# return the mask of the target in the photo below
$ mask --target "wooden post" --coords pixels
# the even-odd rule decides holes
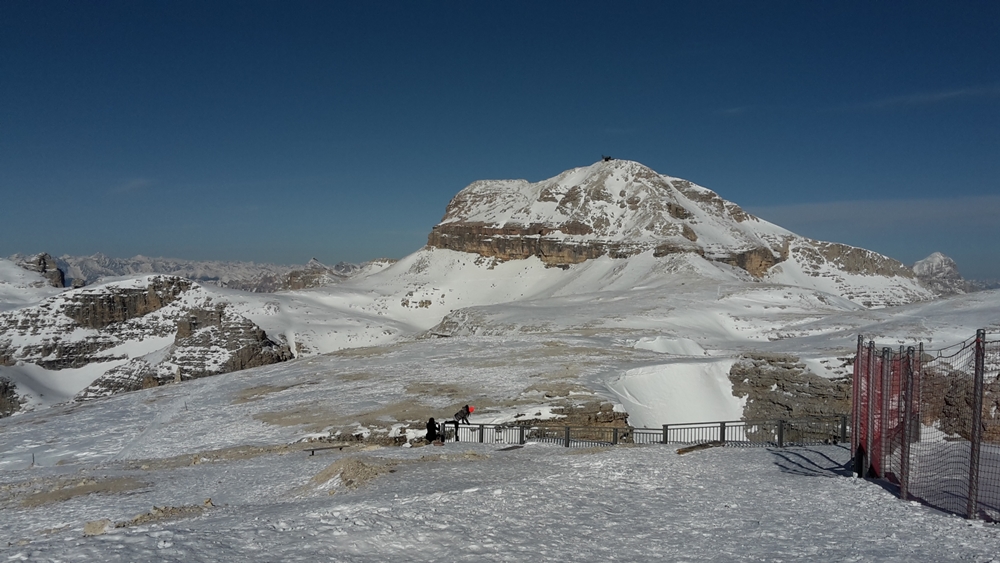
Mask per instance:
[[[777,435],[777,445],[780,449],[784,447],[784,420],[778,420]]]
[[[482,443],[484,442],[484,427],[483,423],[478,425],[479,429],[479,442]]]
[[[616,427],[613,428],[613,432],[612,443],[617,446],[619,439],[619,429]]]
[[[662,426],[662,443],[667,445],[668,441],[668,431],[669,425],[665,424],[663,425]]]
[[[840,442],[843,443],[847,441],[847,415],[841,415],[840,420]]]
[[[523,446],[526,442],[525,437],[525,428],[522,424],[522,426],[519,426],[519,444]]]
[[[725,443],[726,441],[726,422],[720,422],[719,431],[719,441]]]
[[[570,448],[570,427],[566,425],[565,430],[565,435],[564,446],[568,448],[569,446]]]

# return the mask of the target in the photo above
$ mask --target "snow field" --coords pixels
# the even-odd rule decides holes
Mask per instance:
[[[948,516],[915,504],[902,502],[874,483],[844,476],[848,453],[843,447],[789,448],[784,450],[719,448],[681,456],[665,445],[581,451],[537,444],[506,452],[483,445],[449,443],[443,448],[430,447],[309,455],[301,452],[231,462],[203,463],[175,470],[130,471],[149,485],[132,495],[80,497],[54,507],[8,508],[0,532],[15,541],[0,550],[7,560],[70,561],[348,561],[782,561],[990,561],[1000,547],[1000,528]],[[332,484],[335,495],[324,489],[296,496],[293,492],[328,465],[348,456],[370,464],[393,463],[394,470],[355,490]],[[208,496],[216,506],[190,518],[116,529],[97,537],[81,537],[83,521],[101,518],[124,521],[155,506],[201,505]],[[110,464],[90,469],[88,473],[123,474],[121,466]]]

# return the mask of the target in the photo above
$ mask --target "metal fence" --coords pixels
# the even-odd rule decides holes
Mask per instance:
[[[864,476],[885,479],[898,485],[900,498],[918,500],[939,509],[972,518],[1000,521],[1000,347],[1000,340],[989,340],[985,330],[979,330],[976,337],[944,350],[925,352],[922,346],[878,349],[874,341],[865,345],[863,337],[859,337],[855,365],[852,401],[852,426],[859,429],[852,436],[855,472]]]
[[[528,442],[546,443],[569,447],[598,447],[622,444],[676,444],[689,445],[712,442],[721,442],[727,446],[744,447],[781,447],[793,445],[837,444],[847,441],[849,428],[847,415],[833,417],[766,421],[727,421],[664,425],[658,428],[493,425],[489,424],[461,425],[456,428],[451,422],[445,425],[443,431],[446,440],[453,440],[494,444],[524,444]]]

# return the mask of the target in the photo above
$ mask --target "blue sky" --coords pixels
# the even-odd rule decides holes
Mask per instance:
[[[5,0],[0,8],[0,255],[37,252],[303,263],[312,257],[328,263],[403,256],[420,248],[452,196],[473,180],[488,178],[540,180],[613,154],[708,187],[753,212],[803,235],[871,248],[910,263],[938,250],[955,258],[966,278],[1000,278],[1000,5],[996,2],[403,2],[46,2]]]

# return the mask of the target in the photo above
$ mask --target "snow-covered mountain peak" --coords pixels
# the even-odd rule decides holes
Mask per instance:
[[[594,240],[622,243],[669,243],[691,249],[698,248],[697,240],[707,237],[709,244],[718,243],[746,248],[761,246],[759,234],[738,226],[745,221],[762,222],[746,213],[736,204],[723,200],[715,192],[683,180],[659,174],[638,162],[623,160],[609,160],[566,171],[550,179],[532,183],[522,180],[478,181],[462,190],[451,202],[439,227],[444,228],[458,224],[479,225],[488,229],[514,229],[520,227],[538,235],[568,237],[579,242]],[[764,230],[773,235],[791,234],[769,224]]]
[[[428,245],[506,261],[536,257],[549,266],[566,267],[604,256],[622,260],[648,251],[658,258],[682,253],[696,256],[717,267],[751,279],[822,289],[873,307],[930,298],[932,293],[919,286],[912,271],[898,261],[866,250],[838,244],[810,240],[745,212],[738,204],[725,200],[713,191],[686,180],[661,174],[637,162],[611,159],[564,172],[552,178],[534,183],[523,180],[476,181],[454,196],[443,219],[428,236]]]
[[[957,265],[954,260],[940,252],[934,252],[926,258],[915,263],[913,269],[917,277],[927,286],[940,295],[949,295],[966,293],[971,289],[966,281],[959,273]]]

